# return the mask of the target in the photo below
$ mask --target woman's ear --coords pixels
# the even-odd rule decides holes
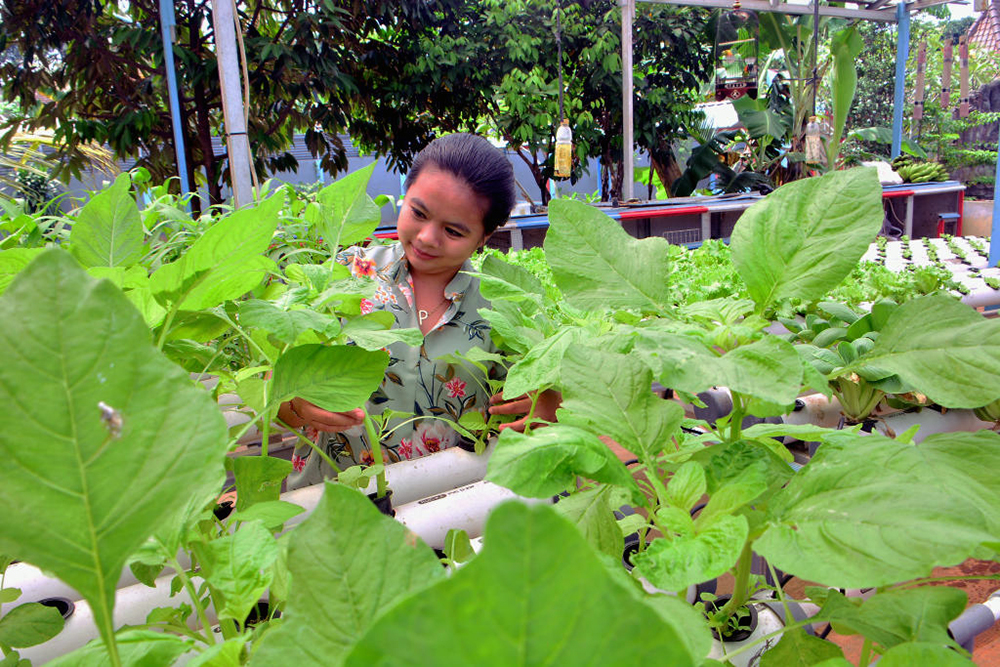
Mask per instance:
[[[483,250],[490,237],[492,236],[493,232],[489,233],[490,234],[485,234],[481,240],[477,249],[479,251]]]

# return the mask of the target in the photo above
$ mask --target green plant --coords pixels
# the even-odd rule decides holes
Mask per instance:
[[[616,557],[620,552],[622,533],[639,529],[641,544],[632,573],[665,590],[678,590],[733,569],[736,593],[713,623],[722,626],[749,599],[751,555],[757,551],[780,569],[829,586],[890,586],[907,578],[925,576],[933,563],[968,556],[994,535],[999,517],[973,519],[968,539],[960,537],[946,515],[966,502],[967,484],[982,484],[979,465],[963,458],[975,449],[992,459],[1000,456],[1000,440],[991,434],[931,436],[918,451],[907,441],[816,428],[760,424],[743,429],[743,417],[781,414],[804,388],[826,391],[829,381],[876,373],[875,382],[894,376],[944,406],[980,406],[997,395],[993,345],[1000,328],[948,296],[921,297],[865,315],[847,314],[836,367],[826,374],[811,363],[809,349],[764,332],[785,301],[815,302],[848,275],[878,229],[883,216],[877,184],[869,171],[853,170],[787,185],[745,213],[732,236],[734,265],[745,283],[750,300],[724,299],[674,308],[664,277],[670,275],[667,246],[659,239],[629,239],[596,213],[569,202],[553,202],[545,250],[556,281],[569,305],[604,312],[614,343],[608,347],[582,337],[557,352],[551,335],[539,341],[522,358],[537,358],[544,348],[547,361],[522,378],[526,387],[558,386],[564,397],[558,423],[527,435],[502,432],[487,477],[528,496],[546,496],[569,489],[571,496],[558,504],[599,550]],[[653,379],[687,396],[720,384],[730,388],[735,409],[701,436],[684,432],[683,410],[649,392]],[[792,434],[823,443],[815,460],[796,473],[787,465],[790,455],[773,437]],[[920,540],[909,539],[913,527],[898,532],[900,517],[887,498],[895,492],[921,505],[904,520],[927,524]],[[931,503],[924,495],[927,486],[910,478],[915,469],[888,461],[934,459],[922,472],[947,485]],[[636,455],[644,475],[634,478],[602,444],[598,436],[608,436]],[[644,507],[644,519],[626,518],[616,533],[612,513],[622,501]],[[947,358],[982,359],[961,378],[953,377]],[[688,511],[707,493],[708,505],[693,519]],[[857,399],[859,415],[876,397]],[[822,613],[833,613],[832,597]],[[781,641],[794,645],[794,632]],[[853,222],[842,226],[840,214]]]
[[[343,245],[364,241],[378,223],[379,206],[364,193],[371,167],[324,188],[300,210],[324,241],[320,264],[288,262],[282,269],[266,254],[285,205],[284,188],[252,207],[222,215],[208,227],[177,213],[176,201],[164,192],[145,216],[155,231],[148,235],[132,191],[134,175],[123,175],[77,212],[62,249],[26,248],[3,251],[13,280],[2,302],[9,316],[19,318],[22,334],[43,342],[59,333],[38,333],[53,317],[72,324],[77,337],[51,344],[61,352],[50,360],[29,357],[7,368],[10,390],[41,406],[40,393],[51,393],[63,418],[51,433],[67,434],[47,453],[68,466],[54,465],[46,479],[54,499],[43,519],[66,533],[75,550],[72,559],[19,529],[6,532],[0,550],[44,565],[78,589],[92,607],[105,648],[84,649],[118,664],[129,661],[136,644],[152,639],[145,630],[117,635],[112,624],[115,584],[126,559],[138,579],[151,586],[166,567],[189,600],[173,611],[152,613],[146,628],[170,632],[160,645],[173,657],[189,650],[218,652],[206,613],[210,604],[220,619],[222,639],[238,654],[267,623],[251,628],[245,621],[251,608],[276,579],[287,580],[274,534],[301,509],[279,501],[280,482],[292,471],[290,462],[267,457],[268,434],[280,403],[297,395],[331,410],[350,410],[362,405],[382,382],[389,359],[383,348],[400,339],[418,345],[422,338],[417,330],[389,330],[392,315],[362,312],[361,303],[371,289],[332,259]],[[222,482],[221,457],[253,423],[262,432],[262,455],[231,460],[238,498],[233,518],[216,520],[211,511]],[[221,376],[214,393],[236,391],[252,420],[228,435],[215,402],[182,371]],[[4,474],[5,492],[15,494],[38,475],[19,463]],[[132,482],[112,495],[92,487],[91,477],[110,479],[120,467]],[[8,446],[36,446],[40,433],[29,427],[18,440],[4,439],[6,457],[17,456]],[[31,406],[10,415],[3,429],[14,429],[12,418],[43,423]],[[22,315],[41,292],[47,300],[42,316]],[[60,513],[58,498],[66,494],[76,499],[79,509]],[[386,429],[390,414],[365,419],[372,430]],[[24,377],[44,373],[46,382],[25,390]],[[385,492],[383,465],[373,466],[380,496]],[[157,449],[133,461],[130,453],[137,446]],[[190,632],[185,619],[194,614],[202,631]],[[281,591],[272,588],[272,609],[281,607]],[[170,418],[184,423],[167,431],[161,425]],[[223,356],[239,341],[239,358]],[[188,553],[190,567],[178,561],[178,550]],[[166,252],[150,249],[165,238]]]
[[[709,622],[679,600],[645,595],[619,568],[624,531],[638,530],[643,541],[634,572],[663,590],[679,590],[732,569],[736,594],[711,624],[725,627],[757,587],[749,571],[755,551],[783,570],[823,585],[806,592],[822,609],[816,618],[787,624],[773,659],[818,663],[837,649],[803,640],[797,629],[827,619],[884,653],[883,660],[929,664],[949,653],[946,625],[965,605],[962,592],[921,585],[931,567],[997,548],[1000,510],[980,500],[1000,493],[993,471],[1000,462],[1000,436],[990,432],[934,435],[916,447],[905,433],[899,440],[805,426],[759,424],[744,428],[742,416],[780,414],[806,388],[825,390],[830,379],[817,371],[802,348],[767,330],[787,303],[816,303],[850,272],[883,221],[880,188],[870,172],[856,169],[790,184],[747,212],[732,236],[732,259],[749,296],[679,304],[669,284],[672,254],[664,239],[632,239],[604,214],[572,201],[553,201],[545,254],[563,298],[556,303],[530,272],[487,257],[481,271],[496,335],[512,353],[506,388],[514,393],[557,386],[564,394],[559,423],[522,434],[503,431],[488,476],[527,497],[571,493],[552,508],[503,505],[489,519],[483,553],[447,577],[434,554],[347,486],[328,483],[316,512],[286,538],[273,535],[299,510],[277,500],[288,463],[246,456],[232,462],[239,494],[234,516],[219,521],[209,512],[221,483],[223,453],[231,440],[212,400],[154,346],[196,323],[177,308],[171,325],[153,326],[111,280],[88,277],[77,260],[95,246],[42,252],[0,296],[0,314],[8,325],[0,346],[9,363],[0,366],[0,396],[11,409],[1,414],[0,551],[39,564],[72,584],[91,601],[104,639],[61,661],[170,662],[191,651],[197,661],[357,665],[420,659],[443,664],[460,657],[476,664],[634,664],[650,654],[673,665],[701,664],[709,649]],[[322,294],[345,313],[360,295],[347,290],[333,265],[287,265],[272,308],[221,310],[274,371],[270,380],[252,366],[233,376],[257,416],[289,394],[330,405],[334,395],[355,406],[377,384],[385,367],[361,343],[374,345],[380,330],[353,347],[306,342],[347,333],[351,318],[321,325],[312,300]],[[872,342],[842,373],[878,366],[945,407],[982,407],[999,400],[1000,328],[948,296],[913,298],[891,310]],[[110,616],[114,582],[127,560],[140,578],[155,577],[165,565],[193,602],[154,612],[145,628],[115,631]],[[681,406],[651,393],[653,378],[687,396],[721,384],[733,390],[734,413],[712,425],[685,420]],[[341,186],[321,197],[327,238],[343,240],[368,228],[335,202],[364,205],[363,189]],[[165,300],[203,298],[207,233],[181,255],[182,286]],[[262,258],[269,239],[258,242],[253,223],[270,228],[280,203],[270,200],[235,218]],[[814,460],[796,472],[779,435],[823,442]],[[248,628],[243,612],[265,592],[285,617]],[[222,619],[221,642],[206,626],[189,631],[185,618],[205,612],[208,598]],[[607,435],[636,454],[643,475],[635,477],[598,438]],[[860,605],[825,587],[880,587],[877,595]],[[88,230],[128,257],[130,237]],[[649,512],[616,521],[613,511],[626,502]],[[191,570],[175,561],[180,547],[191,552]],[[212,267],[223,265],[242,250],[230,248]],[[708,495],[708,502],[694,518],[689,512]],[[216,289],[237,292],[214,275]],[[953,361],[967,370],[956,378]]]

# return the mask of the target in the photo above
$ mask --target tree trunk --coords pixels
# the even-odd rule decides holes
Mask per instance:
[[[656,174],[667,191],[669,196],[673,195],[672,187],[673,183],[682,175],[682,171],[675,158],[672,146],[668,145],[665,150],[657,151],[650,156],[651,163],[651,167]]]

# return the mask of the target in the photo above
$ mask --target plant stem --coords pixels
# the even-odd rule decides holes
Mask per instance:
[[[749,539],[744,545],[743,549],[737,563],[735,581],[731,599],[724,605],[721,611],[725,618],[729,618],[734,612],[745,604],[749,597],[748,593],[753,554],[752,549],[752,543]]]
[[[298,430],[289,426],[279,419],[278,422],[294,433],[299,440],[308,444],[312,449],[315,452],[338,474],[341,472],[340,468],[335,463],[316,443],[302,435]]]
[[[377,486],[376,497],[381,498],[385,496],[386,492],[386,481],[383,454],[379,435],[370,416],[366,413],[364,419],[364,424],[369,440],[373,455],[374,463],[382,468],[376,477],[376,482]]]
[[[161,332],[157,342],[157,349],[162,352],[166,337],[168,333],[173,320],[178,310],[180,303],[176,301],[167,313],[161,326]]]
[[[872,640],[866,637],[862,649],[861,655],[859,661],[859,667],[865,667],[870,664],[872,645]]]
[[[261,426],[261,434],[262,438],[261,445],[261,456],[266,457],[268,456],[268,450],[270,430],[270,415],[269,411],[265,411],[264,418],[260,420]],[[271,381],[263,381],[263,402],[266,406],[268,402],[268,387]]]
[[[201,603],[196,590],[186,570],[182,567],[174,556],[169,561],[170,566],[174,569],[184,588],[188,593],[202,626],[203,634],[200,638],[207,644],[211,645],[215,643],[215,638],[205,610]]]
[[[733,409],[730,418],[730,433],[729,442],[736,442],[740,438],[742,430],[742,423],[745,410],[742,396],[734,390],[731,394],[733,405]]]

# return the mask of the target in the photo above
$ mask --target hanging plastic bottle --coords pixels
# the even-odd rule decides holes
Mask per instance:
[[[554,176],[557,178],[570,178],[572,171],[572,132],[570,128],[568,119],[563,119],[556,133],[554,168]]]
[[[826,165],[826,153],[822,141],[822,126],[817,116],[811,116],[806,127],[805,140],[805,154],[807,163]]]

